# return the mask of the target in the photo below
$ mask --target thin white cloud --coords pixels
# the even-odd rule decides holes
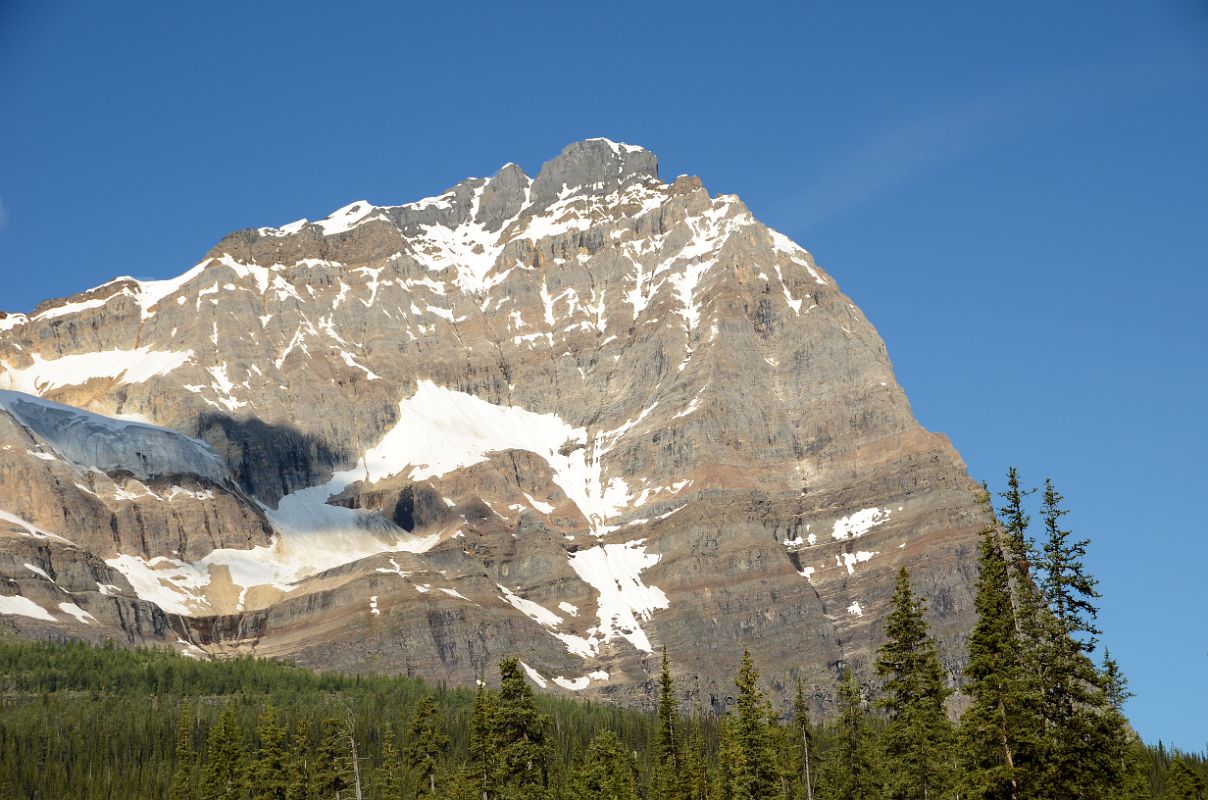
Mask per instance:
[[[4,230],[7,224],[8,218],[8,212],[2,196],[0,198],[0,231]]]
[[[783,212],[800,220],[803,228],[816,227],[873,198],[896,189],[942,165],[1132,102],[1198,78],[1198,68],[1183,57],[1175,55],[1151,61],[1088,66],[1062,73],[1044,81],[1007,87],[963,104],[903,122],[867,138],[854,149],[823,167],[817,174],[802,179],[805,189],[785,202]]]

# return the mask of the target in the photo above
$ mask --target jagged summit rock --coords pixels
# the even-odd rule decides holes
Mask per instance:
[[[540,208],[572,194],[595,194],[606,195],[619,191],[632,184],[658,180],[658,162],[654,154],[643,148],[596,138],[570,144],[555,158],[545,163],[533,183],[533,201]]]
[[[0,613],[0,623],[26,633],[169,644],[199,656],[252,652],[329,668],[394,671],[468,685],[504,655],[520,654],[542,688],[645,703],[653,652],[666,645],[687,698],[706,707],[724,702],[738,656],[747,645],[775,693],[786,693],[799,677],[825,698],[841,663],[868,670],[899,566],[907,565],[927,598],[947,668],[958,675],[970,624],[976,533],[985,521],[963,464],[947,440],[918,426],[874,328],[807,251],[757,221],[733,195],[711,195],[695,177],[661,180],[653,153],[598,138],[572,144],[531,178],[513,164],[432,197],[396,206],[350,203],[325,219],[233,232],[178,278],[151,282],[122,278],[0,321],[0,547],[1,595],[21,594],[46,616]],[[89,619],[54,610],[65,591]]]

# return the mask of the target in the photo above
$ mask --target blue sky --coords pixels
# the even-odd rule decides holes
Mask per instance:
[[[1207,490],[1208,328],[1202,306],[1208,297],[1208,6],[1198,0],[979,3],[571,4],[42,3],[10,0],[0,5],[0,310],[28,310],[40,300],[79,291],[121,274],[160,278],[184,271],[227,231],[321,216],[356,199],[395,204],[437,193],[467,175],[484,175],[513,160],[531,172],[570,141],[597,135],[644,145],[659,155],[664,176],[699,174],[710,191],[740,194],[758,217],[808,247],[880,330],[921,423],[950,435],[976,477],[997,484],[1011,463],[1034,485],[1050,475],[1067,497],[1072,528],[1094,539],[1089,566],[1101,582],[1104,638],[1132,680],[1131,716],[1144,737],[1202,751],[1208,738]]]

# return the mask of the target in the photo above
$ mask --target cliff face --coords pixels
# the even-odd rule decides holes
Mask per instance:
[[[530,180],[515,164],[426,200],[390,208],[355,202],[323,220],[235,232],[176,280],[146,282],[124,278],[0,321],[0,394],[0,526],[1,622],[31,635],[116,636],[131,642],[166,641],[193,652],[275,654],[320,667],[403,672],[467,685],[505,655],[518,654],[542,688],[641,702],[665,645],[683,690],[703,705],[724,701],[743,645],[750,647],[769,686],[786,694],[797,677],[826,697],[841,662],[867,670],[899,567],[907,564],[929,605],[946,664],[957,671],[971,621],[975,536],[983,521],[963,463],[944,437],[920,429],[874,328],[805,250],[756,221],[736,196],[710,196],[695,177],[661,182],[652,153],[603,139],[572,144]],[[57,610],[60,595],[93,618]]]

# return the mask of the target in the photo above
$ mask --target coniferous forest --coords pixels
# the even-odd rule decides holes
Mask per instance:
[[[1075,800],[1207,800],[1208,766],[1205,756],[1141,742],[1122,713],[1129,694],[1123,673],[1098,641],[1096,583],[1083,564],[1089,543],[1063,527],[1063,498],[1050,481],[1040,490],[1038,536],[1026,510],[1029,494],[1013,469],[980,545],[975,627],[970,636],[968,663],[958,687],[944,671],[928,631],[925,599],[914,594],[907,570],[900,573],[871,681],[863,684],[845,669],[830,714],[813,720],[800,684],[791,708],[777,714],[766,697],[750,653],[743,654],[731,704],[723,715],[683,713],[664,652],[656,705],[648,712],[535,695],[515,658],[499,663],[499,689],[447,689],[400,677],[323,674],[255,658],[202,663],[170,652],[0,639],[0,797],[75,800],[166,798],[173,800],[637,800]]]

